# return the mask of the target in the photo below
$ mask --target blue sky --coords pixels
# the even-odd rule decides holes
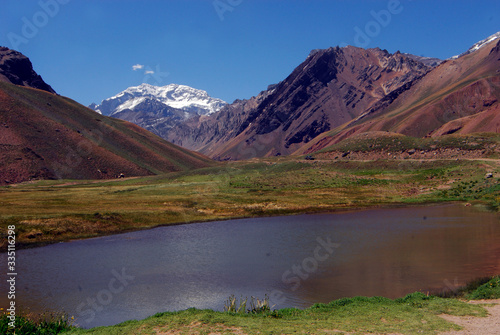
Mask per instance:
[[[86,105],[112,96],[128,87],[146,82],[157,85],[182,84],[205,90],[212,96],[231,102],[236,98],[245,99],[257,94],[271,84],[281,81],[315,49],[347,44],[365,47],[378,47],[393,52],[398,50],[424,56],[447,58],[464,51],[474,43],[500,30],[500,0],[467,1],[463,0],[374,0],[370,1],[338,0],[138,0],[3,0],[0,15],[0,44],[20,51],[31,59],[37,72],[59,93]]]

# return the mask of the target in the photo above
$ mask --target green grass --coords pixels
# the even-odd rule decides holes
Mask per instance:
[[[462,315],[471,315],[481,317],[486,316],[486,312],[483,308],[454,299],[449,299],[434,297],[429,297],[421,293],[414,293],[403,298],[394,300],[380,297],[363,297],[345,298],[326,304],[317,304],[307,309],[302,310],[289,308],[257,314],[248,314],[190,309],[184,311],[159,313],[142,321],[130,321],[111,327],[102,327],[88,330],[72,329],[66,334],[153,334],[171,331],[175,331],[179,334],[207,334],[216,332],[231,334],[329,334],[333,330],[358,334],[372,333],[433,334],[443,331],[460,329],[460,327],[446,321],[437,315],[441,314]]]
[[[475,300],[482,299],[500,299],[500,276],[492,278],[477,288],[473,291],[465,295],[469,299]]]
[[[388,132],[387,136],[379,136],[374,138],[364,139],[362,137],[349,138],[339,143],[319,151],[321,153],[333,151],[352,152],[368,152],[372,151],[403,152],[412,149],[419,151],[431,151],[447,149],[457,149],[469,151],[474,150],[486,150],[486,156],[493,154],[493,150],[499,141],[500,137],[496,134],[491,133],[485,134],[459,135],[447,135],[436,138],[419,138],[401,135]]]
[[[430,296],[417,292],[395,300],[381,297],[358,297],[338,299],[327,304],[316,304],[304,310],[292,308],[273,310],[266,305],[266,299],[261,301],[253,297],[248,305],[248,299],[237,299],[233,296],[228,299],[225,312],[193,309],[176,312],[162,312],[143,320],[132,320],[114,326],[83,329],[72,326],[71,318],[59,315],[31,317],[23,316],[16,318],[16,334],[107,334],[156,334],[160,333],[185,334],[208,334],[212,333],[229,334],[331,334],[334,330],[339,334],[393,333],[404,334],[437,334],[444,331],[459,330],[460,327],[443,319],[439,315],[445,314],[459,316],[487,317],[487,311],[480,306],[469,304],[462,299],[487,299],[500,297],[500,276],[473,281],[456,292],[461,299],[446,297]],[[8,327],[8,320],[4,312],[0,318],[0,333],[5,334],[14,334]]]

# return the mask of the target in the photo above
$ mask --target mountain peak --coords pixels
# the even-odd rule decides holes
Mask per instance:
[[[103,116],[98,116],[87,108],[69,99],[40,90],[35,90],[25,87],[19,87],[10,83],[0,82],[0,136],[2,140],[2,150],[0,150],[0,185],[23,182],[30,180],[45,179],[112,179],[120,176],[145,176],[210,166],[211,162],[208,158],[181,148],[165,141],[145,130],[130,123]]]
[[[9,49],[10,48],[0,46],[0,81],[11,83],[17,85],[40,89],[52,93],[56,93],[51,86],[44,82],[41,76],[34,71],[32,64],[28,57],[17,51]]]
[[[465,52],[459,55],[454,56],[449,59],[456,59],[474,52],[482,48],[488,44],[500,38],[500,31],[492,35],[487,38],[480,41],[476,43],[472,46]]]
[[[112,97],[102,101],[100,105],[91,105],[93,109],[105,115],[112,115],[127,109],[133,110],[138,105],[146,99],[150,99],[163,104],[166,106],[178,109],[193,115],[206,115],[211,114],[219,110],[227,104],[225,101],[210,97],[206,91],[193,88],[185,85],[175,84],[171,84],[164,86],[156,86],[145,83],[136,86],[130,87]]]

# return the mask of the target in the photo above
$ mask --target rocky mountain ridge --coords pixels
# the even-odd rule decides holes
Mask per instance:
[[[498,133],[500,126],[500,39],[494,39],[471,52],[465,53],[457,58],[446,60],[422,78],[414,85],[391,101],[381,104],[376,104],[360,117],[350,122],[321,135],[295,152],[297,154],[311,153],[343,141],[346,139],[366,133],[374,133],[385,132],[401,134],[413,137],[438,137],[451,134],[464,135],[474,133]]]
[[[43,90],[52,93],[56,93],[51,86],[44,82],[41,76],[36,73],[30,60],[25,56],[19,52],[5,47],[0,47],[0,81]]]
[[[335,48],[313,50],[304,62],[300,65],[284,80],[270,89],[249,100],[237,101],[211,116],[184,123],[168,134],[169,140],[188,147],[220,160],[249,158],[312,152],[322,148],[332,141],[324,141],[324,134],[341,133],[341,137],[335,137],[335,142],[364,131],[383,131],[388,130],[413,136],[438,136],[455,132],[494,131],[495,126],[483,118],[497,119],[495,112],[498,100],[496,78],[499,68],[494,55],[496,47],[490,48],[499,39],[499,32],[475,44],[458,57],[444,61],[435,58],[423,57],[398,52],[391,54],[378,48],[365,50],[353,47]],[[407,109],[408,118],[404,122],[397,118],[385,117],[389,111]],[[419,103],[417,96],[421,99],[437,98],[436,104],[421,110],[413,107]],[[367,126],[375,116],[380,118],[377,127]],[[494,77],[485,80],[485,75]],[[474,83],[468,86],[467,79]],[[437,102],[443,96],[444,102]]]
[[[349,46],[342,48],[337,47],[323,50],[315,50],[284,80],[253,98],[236,102],[207,117],[202,117],[184,124],[177,130],[167,136],[169,141],[196,150],[220,160],[282,155],[290,154],[320,134],[345,123],[361,115],[370,107],[384,99],[393,99],[399,94],[432,69],[432,67],[399,52],[393,54],[381,49],[363,49]]]

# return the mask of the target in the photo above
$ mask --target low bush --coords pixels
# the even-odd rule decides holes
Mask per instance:
[[[62,314],[60,315],[54,314],[34,316],[26,315],[16,315],[13,326],[12,328],[12,321],[9,317],[8,313],[2,310],[0,316],[0,334],[33,335],[50,335],[62,333],[74,328],[72,325],[72,319]]]

